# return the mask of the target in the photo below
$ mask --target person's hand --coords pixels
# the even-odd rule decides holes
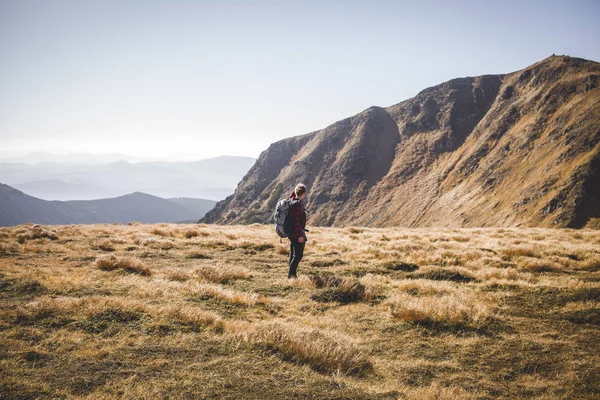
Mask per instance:
[[[299,237],[298,240],[299,243],[303,243],[304,242],[304,238],[303,237]]]

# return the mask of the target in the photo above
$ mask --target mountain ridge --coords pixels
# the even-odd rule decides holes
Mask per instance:
[[[36,198],[28,195],[8,185],[0,183],[0,226],[9,226],[27,223],[52,224],[125,223],[135,221],[144,223],[173,222],[196,220],[202,215],[202,209],[206,212],[216,202],[202,199],[188,199],[183,203],[178,199],[166,199],[140,192],[135,192],[114,198],[99,199],[93,200],[49,201]]]
[[[524,69],[506,74],[458,78],[424,89],[414,97],[388,107],[371,107],[354,116],[341,120],[321,130],[273,143],[259,158],[241,182],[233,195],[218,203],[201,221],[209,223],[239,223],[270,222],[274,202],[288,193],[297,182],[303,181],[309,187],[308,206],[311,211],[309,222],[314,225],[337,226],[355,225],[424,227],[529,226],[582,227],[589,219],[600,215],[598,186],[600,147],[600,63],[566,56],[551,56]]]

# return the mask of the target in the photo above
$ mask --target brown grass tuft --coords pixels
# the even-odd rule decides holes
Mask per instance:
[[[454,283],[446,281],[436,281],[416,279],[405,279],[400,281],[395,281],[395,286],[401,291],[407,292],[411,294],[420,296],[425,295],[432,296],[430,295],[450,294],[455,293],[459,290],[457,287],[458,285]]]
[[[349,229],[348,227],[348,232],[352,234],[359,234],[365,231],[364,230],[364,229],[359,228],[355,227],[350,227]]]
[[[279,245],[281,246],[277,246],[277,254],[282,255],[288,255],[290,250],[288,249],[290,248],[286,247]]]
[[[310,265],[314,267],[321,268],[325,268],[335,266],[345,265],[348,263],[338,258],[335,259],[331,259],[315,260],[310,262]]]
[[[33,225],[30,229],[25,231],[18,234],[17,239],[19,243],[23,243],[29,240],[32,240],[46,238],[50,240],[57,240],[58,238],[55,232],[49,230],[39,225]]]
[[[517,247],[513,247],[501,250],[502,254],[508,259],[513,259],[519,257],[530,257],[539,258],[540,254],[532,247],[519,246]]]
[[[327,274],[323,275],[314,274],[310,276],[311,280],[318,289],[323,289],[313,294],[310,299],[321,302],[338,302],[343,304],[364,301],[372,301],[381,294],[380,285],[372,283],[375,281],[371,278],[367,278],[364,282],[370,282],[369,288],[360,281],[355,278],[342,278]]]
[[[183,236],[188,239],[196,237],[197,237],[201,234],[198,231],[194,230],[188,230],[184,232]]]
[[[92,248],[104,251],[111,252],[116,250],[112,242],[108,240],[101,240],[103,241],[95,242],[92,246]]]
[[[600,230],[600,218],[590,218],[588,222],[586,223],[585,228],[587,229]]]
[[[429,386],[424,387],[412,388],[405,392],[406,397],[404,398],[411,400],[474,400],[480,397],[468,392],[461,387],[457,386],[448,386],[450,387],[443,386],[437,382],[435,382]]]
[[[184,272],[178,271],[172,273],[167,276],[168,279],[172,281],[184,282],[190,279],[191,279],[190,275]]]
[[[137,259],[129,257],[121,257],[114,255],[109,255],[98,258],[95,263],[98,268],[102,270],[109,271],[120,269],[128,273],[133,273],[145,276],[151,276],[151,271],[144,263]]]
[[[0,256],[5,255],[10,255],[14,254],[19,253],[21,248],[20,245],[13,243],[0,243]]]
[[[230,281],[249,278],[250,273],[245,269],[239,268],[227,265],[203,265],[195,270],[195,274],[204,280],[216,283],[227,283]]]
[[[256,324],[251,332],[244,332],[242,338],[277,352],[294,361],[307,364],[319,372],[331,373],[338,372],[349,375],[364,376],[373,369],[370,359],[354,346],[349,339],[338,334],[334,334],[315,329],[309,329],[288,323],[277,321]]]
[[[164,237],[172,236],[172,233],[162,229],[156,228],[155,228],[149,233],[156,235]]]
[[[550,272],[559,271],[563,269],[559,263],[548,260],[530,259],[526,259],[518,264],[518,269],[533,272]]]
[[[269,243],[256,243],[244,242],[239,245],[239,247],[246,250],[255,251],[264,251],[268,250],[276,248],[275,247],[275,246]]]
[[[586,271],[595,272],[600,271],[600,256],[596,256],[598,257],[591,258],[583,262],[579,267],[581,269]]]
[[[409,276],[420,279],[440,280],[444,280],[456,282],[463,282],[463,283],[476,281],[477,279],[470,271],[464,268],[429,268],[425,269],[421,272]]]
[[[425,326],[446,327],[456,330],[471,329],[482,329],[492,316],[492,309],[495,304],[491,295],[462,291],[457,291],[452,293],[423,297],[417,297],[404,293],[400,293],[388,301],[389,309],[392,316],[398,320],[417,323]]]
[[[208,326],[213,330],[219,333],[224,332],[224,322],[221,317],[216,314],[194,307],[187,305],[179,305],[177,306],[171,306],[160,309],[159,313],[165,316],[169,320],[191,327],[193,331],[197,330],[201,327]]]
[[[197,252],[190,252],[192,253],[188,253],[186,257],[192,259],[212,259],[212,257],[207,255],[203,253]]]
[[[268,303],[269,301],[263,297],[255,293],[243,292],[225,288],[219,285],[203,284],[197,284],[192,286],[188,286],[187,291],[190,295],[199,297],[200,299],[205,298],[213,298],[226,303],[244,305],[250,307],[254,307],[257,303],[264,304]]]
[[[379,267],[384,268],[388,270],[395,271],[412,272],[418,270],[419,266],[413,263],[410,263],[401,261],[389,261],[383,263],[379,265]]]

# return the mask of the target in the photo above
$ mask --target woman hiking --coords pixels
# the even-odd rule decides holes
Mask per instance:
[[[302,201],[306,195],[306,185],[299,183],[289,197],[291,201],[299,200],[291,205],[289,212],[292,218],[293,224],[292,230],[288,237],[290,241],[290,247],[289,266],[288,279],[296,279],[298,265],[302,259],[305,245],[307,239],[305,234],[306,216],[304,205]]]

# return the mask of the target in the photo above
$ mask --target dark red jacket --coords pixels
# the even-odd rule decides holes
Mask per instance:
[[[306,223],[306,216],[303,203],[300,201],[291,206],[289,212],[293,221],[293,227],[292,231],[289,235],[289,239],[297,239],[304,236],[304,231]],[[292,192],[289,199],[293,200],[297,199],[295,192]]]

